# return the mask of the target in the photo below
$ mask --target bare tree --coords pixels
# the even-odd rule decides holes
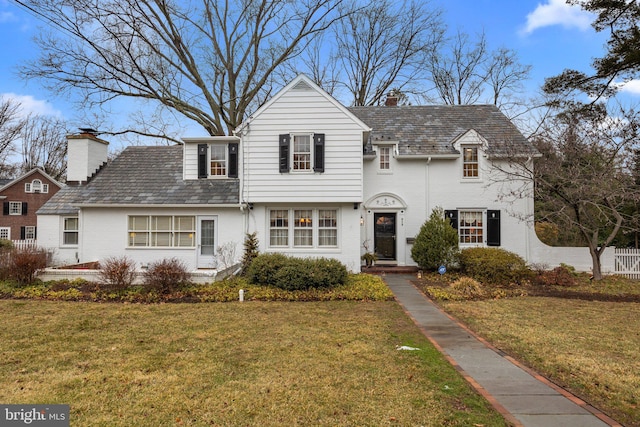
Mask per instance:
[[[10,156],[13,154],[15,141],[19,137],[21,130],[24,125],[24,121],[20,116],[20,104],[10,99],[1,98],[0,101],[0,175],[9,178],[15,173],[15,168],[8,161]]]
[[[401,3],[389,0],[380,0],[360,9],[344,8],[342,14],[347,16],[335,29],[335,39],[337,46],[337,57],[343,66],[345,75],[342,79],[343,83],[352,99],[351,104],[358,106],[379,104],[389,89],[395,88],[405,93],[411,92],[411,84],[424,80],[424,60],[441,42],[444,32],[440,10],[430,8],[429,2],[405,1]]]
[[[27,172],[36,167],[43,169],[46,173],[56,180],[63,181],[66,175],[66,136],[69,132],[64,121],[56,118],[44,116],[31,116],[26,119],[25,124],[20,134],[20,139],[22,143],[22,162],[20,166],[22,172]]]
[[[597,280],[602,278],[600,258],[627,221],[632,219],[624,214],[628,204],[640,200],[640,187],[635,185],[627,162],[638,139],[640,126],[640,113],[618,105],[614,111],[594,110],[561,114],[549,119],[534,141],[542,156],[532,163],[516,152],[509,156],[509,166],[501,169],[502,179],[511,181],[515,178],[535,181],[536,219],[552,223],[569,233],[574,232],[588,248],[592,259],[593,277]],[[523,197],[517,191],[504,197]]]
[[[481,33],[475,42],[471,41],[468,34],[458,31],[445,49],[434,53],[429,60],[427,65],[436,95],[426,97],[431,100],[436,100],[449,105],[484,103],[490,103],[502,108],[508,100],[512,100],[511,95],[522,90],[522,83],[528,79],[531,67],[520,63],[516,53],[510,49],[500,48],[494,51],[488,50],[485,34]]]
[[[37,42],[42,51],[39,60],[25,65],[22,70],[26,78],[41,78],[48,82],[49,88],[57,92],[82,92],[83,107],[102,106],[117,98],[137,99],[160,105],[198,123],[211,135],[228,134],[281,83],[278,74],[286,63],[296,58],[315,36],[327,30],[340,16],[337,9],[344,0],[261,0],[196,0],[188,1],[166,0],[111,0],[98,2],[89,0],[16,0],[19,4],[50,23],[57,31],[39,37]],[[144,129],[128,129],[143,134],[149,133]]]

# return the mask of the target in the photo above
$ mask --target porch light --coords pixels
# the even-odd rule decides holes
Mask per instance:
[[[361,215],[360,220],[360,225],[363,226],[364,224],[364,219]]]

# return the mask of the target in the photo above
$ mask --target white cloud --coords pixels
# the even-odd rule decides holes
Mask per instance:
[[[19,104],[20,104],[20,116],[26,116],[30,114],[43,115],[58,117],[62,117],[62,112],[54,108],[48,101],[35,99],[32,95],[20,95],[13,93],[4,93],[0,95],[0,99],[10,99]]]
[[[627,93],[631,95],[640,95],[640,80],[636,79],[625,83],[616,83],[619,87],[619,91]]]
[[[17,17],[12,12],[0,11],[0,23],[10,22],[14,22],[17,21]]]
[[[543,4],[538,4],[535,10],[527,15],[527,22],[525,26],[522,30],[522,34],[529,34],[537,29],[549,26],[559,25],[565,28],[576,28],[583,31],[589,29],[594,18],[593,14],[584,11],[578,6],[571,6],[567,4],[565,0],[548,0]]]

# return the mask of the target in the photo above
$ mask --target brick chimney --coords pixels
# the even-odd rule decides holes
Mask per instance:
[[[96,171],[97,171],[107,162],[108,154],[108,147],[109,143],[97,137],[97,131],[87,128],[81,128],[78,134],[67,135],[67,184],[74,185],[79,185],[88,181]]]
[[[396,95],[394,91],[390,91],[387,95],[386,97],[385,106],[397,106],[398,104],[398,96]]]

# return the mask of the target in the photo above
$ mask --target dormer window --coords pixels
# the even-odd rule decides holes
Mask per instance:
[[[37,179],[33,180],[30,184],[29,182],[25,183],[25,192],[28,193],[48,193],[48,188],[49,188],[48,184],[44,184],[41,180]]]
[[[379,169],[383,171],[388,171],[391,167],[390,163],[391,155],[391,147],[389,146],[382,146],[378,148],[379,154]]]
[[[462,146],[463,156],[463,178],[479,178],[479,169],[478,146]]]
[[[221,143],[214,143],[210,144],[198,144],[197,150],[198,160],[198,178],[238,178],[238,155],[239,143],[233,143],[223,144]]]

